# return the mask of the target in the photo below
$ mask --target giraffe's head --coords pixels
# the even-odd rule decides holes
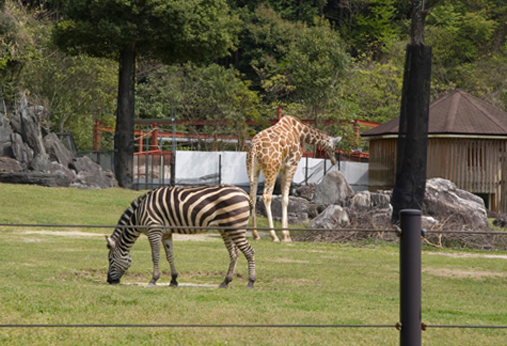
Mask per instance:
[[[119,284],[120,280],[123,275],[129,268],[132,262],[129,253],[123,254],[117,245],[115,240],[111,238],[106,236],[107,242],[107,246],[109,250],[109,265],[107,277],[107,282],[110,284]]]
[[[327,154],[333,165],[337,164],[336,163],[335,149],[336,145],[341,139],[343,137],[338,137],[332,138],[334,137],[329,137],[325,142],[321,144],[321,145]]]

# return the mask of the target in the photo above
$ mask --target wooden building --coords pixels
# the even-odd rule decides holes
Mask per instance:
[[[451,180],[459,188],[476,194],[483,198],[488,208],[497,212],[507,213],[507,113],[461,90],[455,90],[447,95],[430,103],[429,114],[427,170],[427,178],[439,177]],[[362,134],[362,138],[369,141],[369,191],[392,189],[395,182],[395,173],[399,117]]]

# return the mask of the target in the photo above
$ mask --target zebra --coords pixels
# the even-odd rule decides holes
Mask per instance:
[[[206,229],[180,229],[160,228],[156,226],[209,226],[228,227],[219,231],[229,253],[230,263],[225,279],[218,287],[226,289],[232,280],[240,250],[248,260],[249,280],[246,288],[252,288],[256,279],[255,272],[254,251],[246,239],[246,229],[252,207],[249,196],[240,188],[229,185],[190,187],[164,187],[155,189],[134,200],[121,216],[114,231],[110,237],[106,236],[109,253],[109,265],[107,279],[108,284],[118,284],[121,278],[131,265],[130,249],[142,232],[147,236],[151,246],[153,265],[153,273],[149,286],[155,286],[160,276],[159,267],[160,248],[163,243],[167,259],[171,268],[171,279],[170,286],[176,287],[178,274],[174,266],[172,233],[195,234],[207,231]]]

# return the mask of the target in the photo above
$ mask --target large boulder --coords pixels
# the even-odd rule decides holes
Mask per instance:
[[[298,225],[302,223],[308,222],[308,214],[306,210],[307,203],[309,202],[305,199],[300,197],[295,197],[289,196],[289,203],[287,209],[288,224]],[[271,205],[271,209],[273,220],[280,221],[282,217],[282,209],[281,196],[272,196]],[[262,197],[258,196],[256,203],[256,212],[260,215],[266,217],[267,215],[265,206]]]
[[[29,145],[33,150],[35,155],[40,153],[41,154],[47,154],[44,146],[42,132],[38,116],[41,111],[38,107],[28,107],[21,110],[21,134],[23,141]]]
[[[34,156],[33,150],[29,146],[23,142],[22,136],[16,133],[12,133],[10,137],[11,139],[11,143],[12,157],[17,160],[24,169],[28,169],[29,166]]]
[[[114,186],[114,181],[110,175],[106,175],[99,164],[96,163],[88,157],[82,157],[74,158],[69,165],[70,168],[76,171],[77,175],[77,182],[81,184],[89,186],[93,188],[100,189],[110,188]]]
[[[44,144],[45,148],[50,160],[57,162],[63,165],[64,167],[68,167],[70,162],[72,162],[73,155],[65,146],[58,137],[55,133],[50,133],[44,137]]]
[[[351,220],[351,224],[355,227],[362,228],[372,228],[381,229],[392,228],[391,223],[392,207],[390,204],[390,197],[388,194],[378,193],[372,193],[368,191],[361,191],[354,194],[350,199],[349,205],[346,209]]]
[[[324,204],[335,204],[345,206],[347,202],[348,198],[355,193],[347,182],[343,174],[339,171],[332,171],[324,176],[323,180],[317,186],[313,195],[312,202]]]
[[[350,218],[345,209],[338,205],[330,205],[320,214],[310,222],[309,227],[314,228],[335,229],[345,227],[350,224]]]
[[[486,208],[483,200],[479,197],[469,192],[457,188],[455,184],[448,180],[439,178],[433,178],[426,181],[426,189],[422,207],[422,211],[423,215],[431,216],[447,227],[445,228],[456,227],[477,230],[485,230],[489,228]]]

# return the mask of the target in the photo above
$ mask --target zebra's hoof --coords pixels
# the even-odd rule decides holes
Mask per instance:
[[[226,282],[222,282],[219,286],[219,288],[228,288],[228,284]]]
[[[156,283],[154,282],[149,282],[148,287],[156,287]]]
[[[175,281],[173,282],[172,280],[169,286],[170,287],[178,287],[178,283]]]
[[[254,289],[254,285],[253,282],[249,282],[246,287],[248,289],[252,289],[253,290]]]

